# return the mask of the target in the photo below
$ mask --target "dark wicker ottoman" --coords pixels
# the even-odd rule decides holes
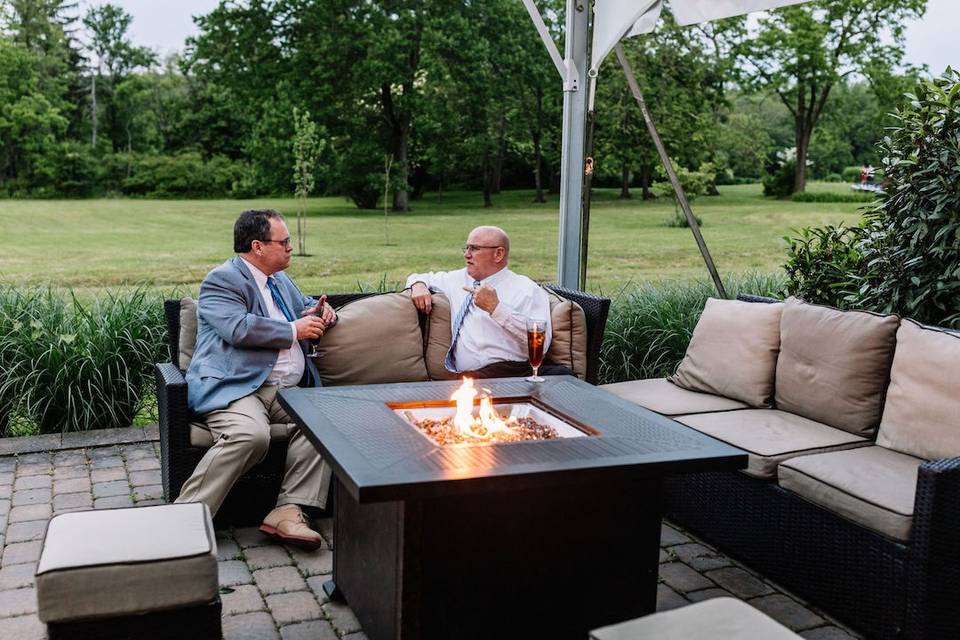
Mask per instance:
[[[39,619],[47,624],[50,640],[61,638],[134,639],[216,639],[221,637],[221,605],[219,596],[215,538],[209,510],[202,503],[192,503],[68,513],[53,517],[48,526],[37,570],[36,584]]]

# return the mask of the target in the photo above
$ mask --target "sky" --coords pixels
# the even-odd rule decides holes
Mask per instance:
[[[218,5],[218,0],[109,0],[114,4],[121,6],[134,17],[130,31],[131,39],[138,45],[150,47],[160,52],[162,56],[172,52],[182,50],[185,38],[197,32],[191,16],[205,14]],[[906,38],[906,61],[917,65],[926,64],[934,75],[939,74],[949,65],[960,69],[960,47],[956,44],[955,26],[960,24],[960,3],[956,0],[928,0],[927,11],[925,18],[908,26]],[[82,0],[81,4],[85,6],[103,4],[98,1]]]

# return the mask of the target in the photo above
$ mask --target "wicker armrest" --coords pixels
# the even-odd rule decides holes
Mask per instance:
[[[585,379],[592,384],[597,384],[599,371],[599,361],[604,332],[611,302],[609,298],[605,298],[581,291],[568,289],[555,285],[544,285],[550,290],[562,297],[579,304],[584,311],[587,325],[587,369]]]
[[[960,637],[960,620],[955,616],[960,607],[960,589],[956,588],[960,580],[960,531],[960,457],[928,461],[920,466],[918,477],[910,549],[911,561],[910,584],[908,590],[908,615],[912,621],[910,627],[923,630],[921,637]]]
[[[184,474],[176,472],[182,467],[189,466],[188,475],[195,464],[195,460],[186,460],[183,454],[190,448],[190,413],[187,403],[187,385],[183,374],[177,366],[172,363],[156,363],[155,367],[156,393],[158,407],[162,468],[162,478],[165,497],[170,501],[178,495],[182,480],[177,480]]]

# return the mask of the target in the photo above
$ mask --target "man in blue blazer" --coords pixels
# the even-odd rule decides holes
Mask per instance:
[[[318,339],[338,318],[323,296],[319,302],[303,295],[284,271],[289,265],[292,252],[289,232],[281,214],[272,210],[252,210],[241,213],[234,226],[234,250],[238,255],[211,271],[201,284],[198,306],[198,329],[195,353],[186,374],[189,407],[202,417],[215,440],[181,490],[177,502],[204,502],[215,514],[236,480],[265,457],[269,447],[271,426],[282,425],[290,434],[285,472],[275,509],[266,515],[260,530],[284,542],[315,549],[323,542],[319,534],[310,528],[300,506],[326,507],[331,470],[276,400],[279,388],[319,385],[319,373],[306,355],[307,341]]]

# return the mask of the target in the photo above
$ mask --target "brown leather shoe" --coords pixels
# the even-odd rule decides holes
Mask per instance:
[[[273,509],[264,519],[259,530],[280,542],[309,550],[317,549],[323,544],[323,540],[319,533],[310,528],[307,523],[307,519],[298,504],[286,504]]]

